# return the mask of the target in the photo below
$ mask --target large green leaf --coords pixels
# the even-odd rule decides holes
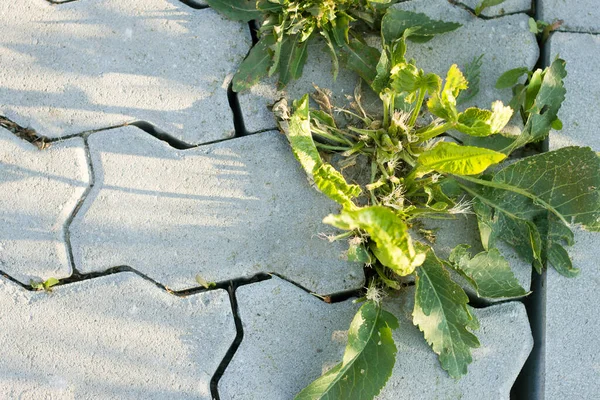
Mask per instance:
[[[275,39],[273,35],[267,35],[262,37],[258,43],[254,46],[253,46],[248,55],[241,63],[233,79],[233,91],[240,92],[249,89],[260,81],[263,77],[267,76],[272,60],[272,56],[269,49],[275,42]]]
[[[585,148],[572,146],[526,158],[509,165],[496,173],[490,182],[478,182],[490,188],[484,197],[487,203],[493,206],[497,206],[504,212],[531,220],[533,216],[545,209],[553,213],[560,219],[570,224],[579,224],[589,231],[600,231],[600,159],[596,153],[589,148]]]
[[[295,102],[294,106],[295,110],[290,119],[289,128],[286,134],[292,148],[294,154],[308,175],[312,177],[314,173],[323,163],[312,137],[310,124],[309,103],[309,95],[304,95],[301,99]]]
[[[450,142],[440,142],[431,149],[421,154],[418,159],[420,175],[433,171],[458,175],[470,175],[479,174],[486,170],[489,166],[499,163],[507,157],[504,154],[484,148],[458,145]]]
[[[286,86],[291,80],[295,80],[301,77],[304,65],[306,63],[308,52],[308,41],[301,41],[300,34],[284,36],[281,45],[281,53],[279,59],[278,72],[279,70],[279,83],[280,87]]]
[[[388,267],[399,275],[404,276],[411,274],[415,268],[422,264],[425,258],[425,253],[414,247],[406,225],[391,209],[381,206],[373,206],[351,211],[344,211],[338,215],[329,215],[323,221],[340,229],[349,230],[361,229],[369,234],[372,242],[371,247],[372,252],[383,265]]]
[[[342,174],[329,164],[323,164],[314,172],[313,177],[316,185],[319,190],[333,200],[342,205],[344,209],[354,209],[355,206],[351,199],[358,197],[362,193],[360,186],[348,184]]]
[[[525,296],[527,293],[520,285],[509,265],[509,264],[496,248],[478,254],[472,258],[468,250],[470,246],[466,245],[460,245],[453,249],[450,255],[449,260],[453,265],[473,286],[480,297],[497,299],[502,298],[509,298]]]
[[[430,40],[437,35],[453,31],[462,26],[458,23],[433,20],[424,14],[407,11],[391,8],[389,8],[383,18],[382,23],[381,32],[385,42],[389,43],[404,36],[405,31],[410,28],[419,28],[412,31],[408,38],[416,42],[425,42]]]
[[[392,330],[398,328],[398,322],[395,316],[384,310],[376,302],[368,301],[361,307],[351,323],[348,333],[348,343],[343,357],[343,361],[305,388],[296,396],[294,400],[356,400],[371,399],[378,395],[391,375],[394,366],[397,349],[392,337]]]
[[[380,51],[356,39],[353,39],[343,47],[340,57],[345,67],[355,72],[356,73],[371,86],[377,75],[376,67],[380,58]]]
[[[409,63],[401,63],[396,65],[395,65],[391,71],[391,80],[392,78],[391,88],[398,93],[406,92],[413,93],[420,90],[424,90],[431,94],[439,91],[441,87],[441,79],[433,73],[425,74],[423,70],[418,68],[414,65]]]
[[[506,151],[511,151],[528,143],[537,142],[546,138],[557,119],[558,113],[565,98],[566,92],[563,81],[567,74],[565,67],[565,61],[557,58],[551,65],[542,72],[538,70],[533,74],[526,91],[526,96],[524,110],[526,117],[526,124],[522,134],[517,139],[514,144],[509,147]]]
[[[590,148],[568,147],[562,149],[523,159],[501,170],[489,181],[462,177],[480,185],[475,187],[462,186],[466,191],[477,198],[474,209],[480,222],[480,230],[487,233],[481,238],[484,243],[493,248],[493,238],[501,239],[512,245],[525,260],[532,262],[539,272],[546,260],[543,243],[547,241],[549,247],[547,257],[555,268],[566,275],[572,275],[576,273],[570,262],[566,260],[566,251],[562,245],[572,243],[572,236],[566,224],[578,224],[590,231],[600,231],[600,159]]]
[[[513,69],[509,70],[502,74],[498,79],[495,86],[498,89],[510,88],[517,84],[520,78],[524,75],[530,73],[529,68],[525,67],[520,67]]]
[[[258,19],[262,16],[262,11],[256,9],[256,0],[206,0],[206,3],[212,8],[226,16],[229,19],[247,22],[251,20]]]
[[[308,95],[304,95],[299,101],[295,102],[295,110],[290,119],[289,126],[286,133],[294,154],[309,177],[313,179],[318,189],[323,193],[333,200],[337,202],[347,209],[351,209],[355,208],[352,199],[360,195],[362,189],[357,185],[352,185],[348,184],[342,174],[337,171],[330,165],[323,162],[312,137],[310,123],[310,115]]]
[[[471,136],[480,137],[484,137],[498,133],[507,125],[511,118],[513,113],[512,108],[503,105],[502,101],[497,101],[492,104],[492,110],[485,110],[477,108],[470,108],[459,114],[456,126],[456,130]]]
[[[413,313],[413,321],[424,334],[426,340],[439,357],[442,368],[446,370],[451,377],[458,378],[467,373],[467,367],[472,361],[471,348],[476,348],[480,345],[476,336],[467,329],[477,325],[475,316],[471,314],[467,306],[468,298],[461,287],[452,280],[440,260],[430,251],[426,260],[422,266],[416,270],[416,282],[415,301]]]

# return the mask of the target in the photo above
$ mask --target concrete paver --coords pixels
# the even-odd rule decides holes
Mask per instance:
[[[600,266],[598,262],[598,250],[600,246],[600,238],[598,234],[575,229],[575,245],[567,249],[572,257],[574,267],[580,269],[580,276],[570,279],[564,278],[550,268],[547,275],[546,314],[545,391],[547,400],[565,400],[589,398],[595,393],[600,393],[600,356],[598,352],[600,345],[598,309],[600,282]],[[558,53],[566,61],[568,75],[565,81],[567,96],[559,113],[564,129],[550,134],[550,148],[554,149],[570,145],[589,146],[600,152],[600,140],[596,131],[600,120],[597,110],[600,99],[600,83],[594,78],[600,74],[600,37],[594,35],[557,32],[550,38],[547,51],[551,61]]]
[[[75,264],[82,272],[101,271],[114,266],[128,265],[175,290],[197,286],[193,278],[198,274],[208,281],[219,281],[247,276],[262,272],[276,272],[316,292],[327,293],[360,287],[363,281],[362,265],[345,261],[341,258],[347,247],[343,242],[330,243],[318,236],[322,232],[335,232],[320,220],[338,209],[337,205],[309,185],[306,176],[295,159],[284,136],[277,132],[267,132],[183,151],[176,150],[136,128],[130,127],[93,134],[88,140],[96,181],[93,189],[73,222],[71,232]]]
[[[26,0],[18,2],[1,2],[0,7],[0,32],[0,56],[2,60],[0,71],[0,115],[4,115],[23,126],[30,126],[43,135],[57,137],[120,124],[136,120],[144,120],[188,143],[194,144],[233,136],[234,129],[232,113],[227,99],[227,88],[233,74],[250,47],[251,41],[247,24],[230,21],[209,9],[195,10],[176,0],[140,0],[130,1],[110,0],[99,2],[79,1],[53,6],[43,0]]]
[[[171,295],[133,273],[122,273],[55,288],[52,294],[29,292],[0,277],[0,327],[0,391],[2,398],[27,400],[50,399],[56,400],[69,399],[211,399],[209,382],[236,335],[233,317],[227,293],[221,290],[180,298]]]
[[[600,11],[596,0],[539,0],[538,3],[540,19],[546,22],[551,23],[557,20],[563,20],[563,24],[560,28],[561,31],[567,31],[587,33],[600,33]]]
[[[395,300],[387,302],[387,310],[397,315],[399,320],[399,328],[392,333],[398,350],[397,359],[392,376],[383,390],[377,398],[378,400],[419,399],[508,400],[510,390],[533,346],[533,340],[524,306],[516,301],[473,310],[482,327],[476,332],[482,347],[472,350],[473,362],[469,367],[467,375],[458,381],[450,378],[440,366],[437,358],[425,341],[421,332],[412,323],[411,315],[413,306],[414,290],[410,289]]]
[[[44,280],[51,277],[62,278],[71,275],[68,247],[64,237],[64,226],[89,184],[89,172],[82,138],[76,138],[53,144],[48,149],[41,151],[35,146],[17,137],[9,131],[0,126],[0,222],[0,270],[25,283],[29,283],[29,279]]]
[[[275,277],[270,280],[241,287],[236,292],[244,333],[243,340],[219,383],[219,392],[222,399],[254,399],[271,400],[290,399],[312,381],[320,376],[326,368],[330,368],[339,362],[343,355],[346,343],[348,326],[359,306],[350,301],[334,304],[327,304],[289,283]]]
[[[240,314],[244,329],[244,338],[219,384],[219,392],[223,399],[275,399],[291,398],[325,370],[337,364],[342,358],[349,324],[358,307],[349,301],[330,305],[324,303],[288,283],[275,279],[242,287],[237,292]],[[508,399],[511,387],[532,348],[533,342],[524,306],[520,303],[512,302],[473,311],[482,323],[478,335],[483,346],[473,352],[474,362],[469,368],[469,375],[457,382],[441,369],[437,357],[430,349],[418,328],[413,325],[411,316],[414,292],[412,288],[395,299],[386,299],[387,309],[398,317],[401,327],[393,333],[398,350],[394,373],[377,399],[457,398],[468,399]]]
[[[508,14],[527,12],[531,11],[532,5],[532,0],[507,0],[502,3],[498,5],[489,7],[482,11],[481,16],[486,17],[496,17]],[[481,5],[482,0],[462,0],[459,2],[463,4],[474,10],[480,3]]]

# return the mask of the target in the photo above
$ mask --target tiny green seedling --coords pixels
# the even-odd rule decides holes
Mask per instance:
[[[478,16],[486,9],[490,7],[499,5],[505,2],[505,0],[482,0],[479,4],[475,9],[475,14]]]
[[[551,23],[539,20],[537,21],[533,18],[529,18],[529,27],[530,31],[534,34],[540,39],[542,43],[546,42],[552,32],[560,28],[564,22],[563,20],[556,20]]]
[[[203,286],[204,288],[209,289],[216,287],[216,283],[214,282],[209,282],[204,279],[201,275],[197,274],[195,278],[196,282]]]
[[[30,286],[34,289],[40,291],[52,292],[52,287],[56,285],[61,282],[57,279],[52,277],[42,282],[37,282],[33,280],[30,281]]]

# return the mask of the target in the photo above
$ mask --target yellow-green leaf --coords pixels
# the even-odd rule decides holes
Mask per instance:
[[[324,222],[341,229],[348,230],[362,229],[369,234],[372,241],[371,248],[372,252],[383,265],[388,267],[399,275],[404,276],[411,274],[415,268],[422,264],[425,258],[426,253],[414,247],[406,225],[391,209],[381,206],[373,206],[351,211],[344,211],[338,215],[330,215],[324,219]]]
[[[433,171],[457,175],[473,175],[482,173],[490,166],[499,163],[505,159],[506,155],[495,151],[483,148],[470,146],[463,146],[448,142],[440,142],[433,148],[421,154],[418,159],[419,166],[419,170],[422,174]]]

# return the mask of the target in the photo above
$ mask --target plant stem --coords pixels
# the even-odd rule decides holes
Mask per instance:
[[[334,146],[330,145],[324,144],[317,142],[315,142],[316,147],[319,148],[326,150],[339,151],[347,151],[350,149],[347,147]]]
[[[422,88],[419,92],[419,93],[415,107],[408,123],[408,126],[412,128],[416,122],[418,116],[422,107],[424,100],[426,91]]]
[[[450,122],[446,122],[446,123],[434,128],[424,132],[420,135],[419,142],[423,142],[431,139],[441,134],[454,127],[454,123]]]

